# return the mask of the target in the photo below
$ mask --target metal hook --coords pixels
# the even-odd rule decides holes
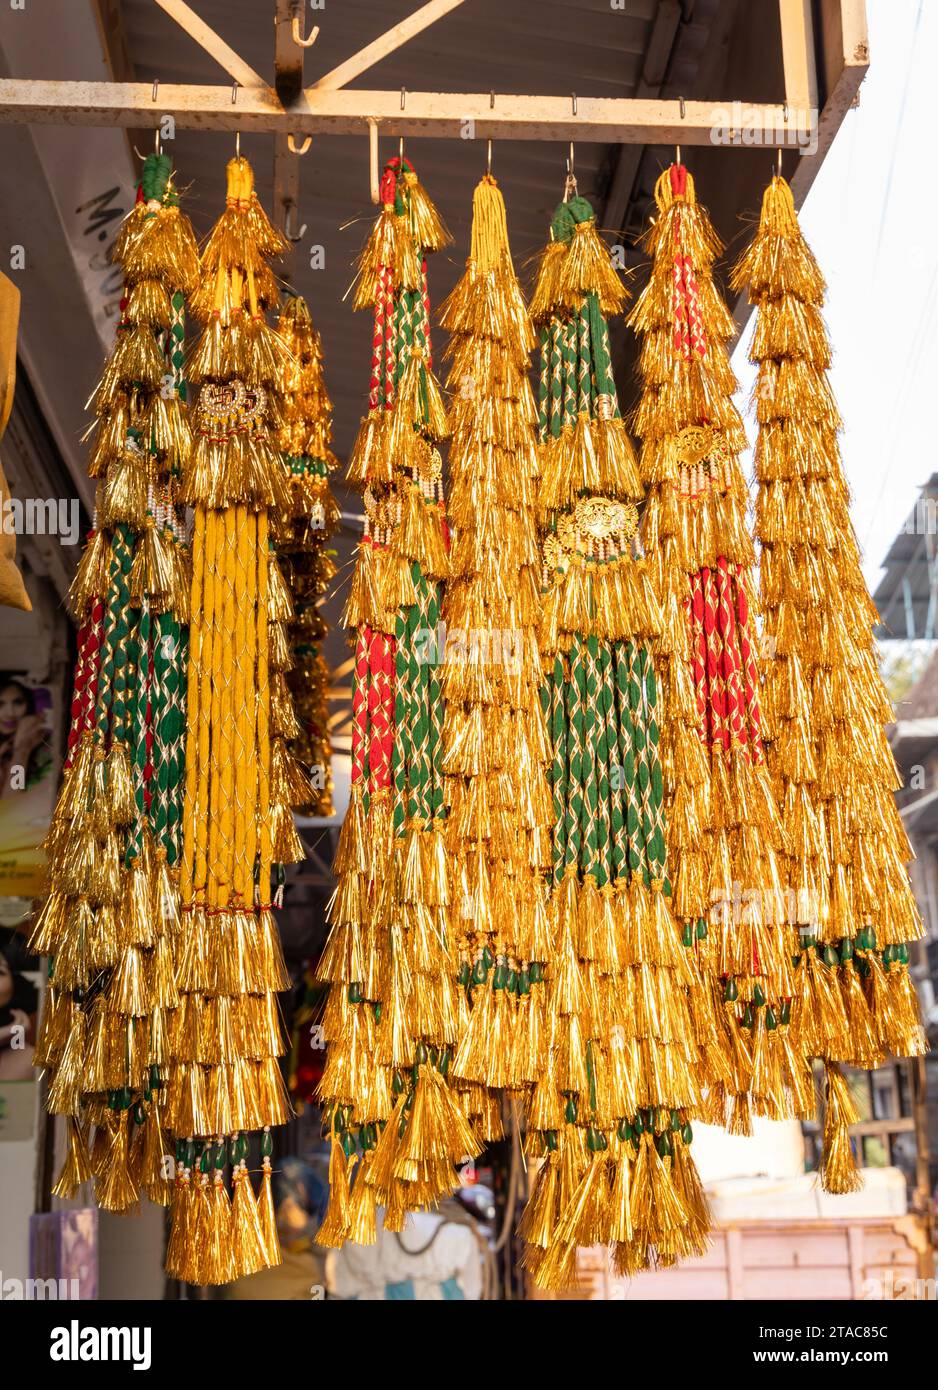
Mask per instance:
[[[786,100],[783,105],[783,121],[787,124],[789,120],[789,106]]]
[[[683,96],[679,96],[679,102],[680,116],[683,121],[685,118],[685,100]]]
[[[307,135],[304,140],[302,146],[297,147],[293,133],[287,135],[287,143],[289,151],[293,154],[301,156],[306,154],[311,144],[311,135]]]
[[[154,153],[159,156],[161,153],[161,139],[159,127],[154,130]],[[141,161],[145,161],[146,156],[142,154],[135,144],[132,148],[134,152]]]
[[[782,178],[783,151],[780,146],[777,151],[777,177]]]
[[[402,86],[401,90],[400,103],[400,107],[401,111],[404,111],[406,102],[407,91],[406,87]]]
[[[491,175],[492,158],[492,140],[488,138],[487,145],[487,168],[486,170],[487,174]]]
[[[231,99],[232,105],[236,104],[237,98],[237,94],[238,88],[240,84],[235,80],[232,86],[232,92]]]
[[[571,93],[572,101],[572,112],[573,116],[577,116],[577,97],[576,93]]]
[[[241,155],[240,148],[240,131],[236,131],[236,159],[240,159]]]
[[[491,89],[490,94],[490,109],[494,109],[495,105],[495,94],[494,89]]]
[[[158,91],[161,79],[157,78],[153,81],[151,98],[154,104],[157,100],[158,96]]]
[[[290,242],[296,243],[302,240],[307,230],[307,224],[303,224],[298,230],[291,230],[291,221],[295,225],[298,210],[293,200],[289,199],[284,201],[284,234]]]
[[[577,183],[575,175],[574,156],[574,144],[571,140],[569,148],[569,153],[566,162],[566,175],[563,202],[569,201],[570,197],[577,193]]]
[[[303,48],[309,48],[315,43],[320,31],[318,26],[314,26],[308,37],[304,39],[301,35],[300,30],[300,21],[298,13],[294,13],[292,19],[291,28],[291,32],[294,43]]]
[[[681,157],[681,146],[676,144],[675,149],[675,164],[680,166],[682,162]]]
[[[404,158],[404,138],[405,137],[401,136],[399,142],[399,158],[402,162]]]

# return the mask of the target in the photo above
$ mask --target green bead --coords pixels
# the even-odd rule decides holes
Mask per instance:
[[[644,1125],[641,1113],[639,1111],[632,1123],[632,1126],[636,1135],[641,1135],[644,1130]]]
[[[791,1010],[792,1004],[790,999],[782,1000],[781,1011],[781,1025],[786,1026],[790,1023],[791,1015]]]
[[[839,964],[839,954],[836,948],[829,944],[824,947],[823,954],[824,963],[831,968],[836,968]]]
[[[459,986],[464,988],[468,986],[470,982],[470,967],[468,962],[465,961],[461,963],[457,978],[457,982]]]
[[[724,991],[724,1001],[731,1003],[736,1001],[738,997],[738,987],[736,981],[732,976],[727,979]]]
[[[773,1008],[770,1006],[766,1008],[765,1019],[766,1031],[775,1031],[778,1025],[776,1015]]]
[[[445,1078],[447,1076],[449,1067],[452,1059],[452,1053],[450,1048],[445,1048],[441,1051],[438,1069]]]
[[[417,1046],[415,1053],[416,1066],[422,1065],[428,1061],[428,1051],[426,1045],[421,1041]]]
[[[505,990],[508,980],[508,968],[506,963],[500,962],[496,967],[494,972],[492,984],[493,990]]]
[[[355,1151],[355,1141],[350,1131],[345,1131],[342,1137],[342,1147],[346,1157],[350,1158]]]
[[[572,1124],[576,1122],[577,1116],[577,1105],[576,1098],[571,1095],[566,1102],[565,1111],[565,1118],[568,1123]]]
[[[692,1143],[693,1135],[691,1124],[687,1123],[683,1127],[681,1133],[682,1140],[686,1146]]]
[[[486,981],[488,968],[483,957],[477,960],[474,965],[472,973],[472,982],[476,985],[483,985]]]
[[[532,985],[541,983],[543,979],[543,963],[539,962],[531,962],[529,969],[530,980]]]
[[[139,1126],[144,1124],[146,1119],[146,1113],[143,1105],[139,1100],[133,1107],[135,1123]]]
[[[692,946],[694,938],[694,929],[692,923],[686,923],[683,928],[682,933],[682,942],[684,947],[688,948]]]
[[[669,1156],[673,1153],[673,1147],[668,1133],[663,1133],[657,1136],[655,1143],[659,1154],[662,1158]]]
[[[528,967],[524,967],[521,971],[518,977],[518,994],[523,997],[530,995],[531,977],[531,972]]]
[[[558,1139],[557,1132],[553,1130],[544,1131],[544,1138],[546,1146],[549,1152],[556,1152],[558,1148]]]
[[[482,960],[486,971],[491,968],[494,963],[494,957],[488,945],[483,948],[482,956]]]
[[[269,1130],[265,1130],[262,1135],[261,1140],[261,1153],[262,1157],[271,1157],[273,1153],[273,1136]]]
[[[373,1006],[373,1012],[375,1023],[380,1023],[382,1012],[382,1006],[380,1002],[376,1002]]]
[[[708,932],[707,923],[705,918],[699,918],[696,927],[696,935],[698,940],[702,940],[707,938]]]
[[[404,1082],[401,1074],[398,1070],[394,1070],[392,1077],[392,1091],[394,1095],[398,1096],[404,1091]]]
[[[507,979],[507,989],[509,993],[516,994],[519,992],[519,972],[513,969],[509,969]]]
[[[754,1026],[754,1017],[752,1005],[747,1003],[744,1011],[742,1023],[745,1028],[750,1029]]]
[[[627,1119],[623,1117],[619,1122],[617,1130],[617,1136],[620,1142],[627,1142],[632,1136],[632,1131]]]
[[[758,1008],[765,1006],[765,996],[762,988],[760,984],[756,983],[753,990],[752,1004]]]
[[[348,989],[348,1003],[356,1005],[362,1003],[361,985],[357,982],[353,982]]]
[[[672,1109],[670,1112],[670,1127],[672,1131],[678,1131],[681,1127],[681,1122],[677,1109]]]

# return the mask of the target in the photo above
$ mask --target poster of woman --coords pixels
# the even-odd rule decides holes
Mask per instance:
[[[56,781],[53,747],[53,698],[48,687],[33,684],[21,673],[0,671],[0,897],[31,899],[41,896],[44,890],[44,856],[40,847],[47,831],[53,807]]]

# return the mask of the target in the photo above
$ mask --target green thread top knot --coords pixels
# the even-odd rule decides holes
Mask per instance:
[[[595,212],[590,202],[583,196],[577,195],[565,202],[561,202],[555,210],[551,223],[552,240],[559,242],[568,242],[572,237],[576,226],[595,219]]]
[[[140,184],[146,201],[164,201],[172,171],[172,160],[168,155],[152,153],[146,157],[141,174]]]

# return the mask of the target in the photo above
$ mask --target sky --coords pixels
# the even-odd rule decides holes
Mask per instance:
[[[931,57],[938,47],[938,3],[934,0],[867,0],[871,65],[860,92],[859,106],[848,112],[800,213],[801,226],[829,284],[825,313],[834,355],[831,383],[843,417],[842,458],[853,498],[852,517],[863,554],[867,583],[875,588],[885,553],[913,505],[918,489],[938,467],[938,216],[938,160],[932,147],[936,83]],[[751,388],[753,370],[745,357],[751,324],[733,359],[742,387],[740,409]],[[753,419],[746,415],[751,438],[755,432]]]

